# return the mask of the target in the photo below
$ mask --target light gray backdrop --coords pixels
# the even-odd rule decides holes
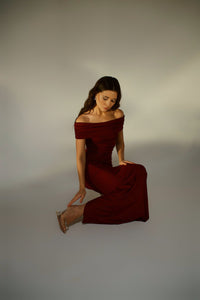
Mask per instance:
[[[10,1],[0,1],[0,41],[1,47],[0,66],[1,178],[0,226],[1,236],[1,275],[0,282],[3,299],[22,299],[115,300],[128,299],[196,300],[200,297],[199,286],[199,232],[200,120],[199,82],[200,72],[200,1],[155,1],[74,0],[68,1]],[[73,124],[90,90],[98,79],[104,75],[114,76],[119,80],[122,91],[121,109],[125,112],[124,132],[125,146],[125,159],[145,165],[148,174],[147,181],[148,187],[150,219],[147,223],[135,222],[120,225],[74,224],[65,236],[59,231],[55,211],[64,209],[79,188],[75,154],[75,140]],[[88,190],[84,203],[100,195],[95,192]],[[113,150],[113,164],[118,165],[117,154]]]

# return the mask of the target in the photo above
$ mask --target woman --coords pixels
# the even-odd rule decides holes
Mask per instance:
[[[119,224],[134,221],[142,221],[146,222],[149,218],[147,187],[146,184],[147,172],[144,166],[124,159],[124,150],[123,127],[125,116],[120,107],[121,91],[119,83],[116,78],[108,76],[104,76],[97,81],[95,85],[89,92],[88,97],[79,113],[74,123],[76,142],[76,157],[79,180],[79,190],[71,201],[67,204],[67,209],[62,212],[57,212],[57,216],[60,228],[63,233],[75,222],[82,220],[82,223],[115,224]],[[80,198],[80,203],[82,203],[86,193],[85,187],[100,193],[100,196],[87,202],[88,203],[77,205],[71,205]],[[115,145],[120,163],[118,166],[113,167],[112,162],[112,152]]]

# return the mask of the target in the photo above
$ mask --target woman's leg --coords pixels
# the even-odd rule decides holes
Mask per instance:
[[[73,205],[67,208],[67,209],[62,212],[60,219],[61,225],[64,231],[66,231],[66,225],[65,225],[66,223],[68,227],[69,226],[75,222],[77,221],[81,221],[79,219],[83,216],[84,208],[86,204],[81,204],[83,205]]]
[[[102,168],[95,166],[88,169],[89,173],[87,177],[91,180],[90,184],[96,187],[96,191],[101,191],[102,195],[86,203],[84,210],[82,223],[94,223],[115,224],[119,224],[132,221],[146,221],[149,219],[148,200],[146,180],[147,178],[147,172],[144,166],[140,164],[128,164],[123,166],[109,167],[106,173],[106,168]]]

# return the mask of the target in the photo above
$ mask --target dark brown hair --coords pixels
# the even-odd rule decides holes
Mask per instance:
[[[102,92],[105,90],[117,91],[117,99],[111,110],[115,110],[119,107],[120,107],[121,94],[121,90],[120,85],[117,79],[113,77],[109,76],[103,76],[105,77],[101,77],[95,84],[93,88],[89,91],[88,98],[85,100],[84,105],[81,109],[76,119],[82,114],[87,111],[90,110],[95,107],[96,103],[96,102],[94,99],[97,93]]]

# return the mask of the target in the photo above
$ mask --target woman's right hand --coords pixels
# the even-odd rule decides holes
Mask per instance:
[[[80,188],[79,190],[73,198],[68,204],[67,207],[71,206],[72,204],[80,198],[80,203],[82,203],[84,198],[86,194],[86,192],[85,188]]]

